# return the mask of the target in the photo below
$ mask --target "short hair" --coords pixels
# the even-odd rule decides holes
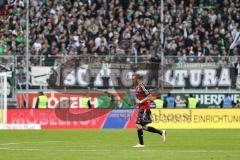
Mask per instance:
[[[142,79],[142,76],[140,74],[136,73],[135,73],[131,76],[134,76],[138,79]]]
[[[39,91],[39,93],[38,91],[39,95],[44,95],[43,91]]]

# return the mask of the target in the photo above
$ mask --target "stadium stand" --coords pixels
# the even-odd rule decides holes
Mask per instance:
[[[238,55],[239,52],[237,48],[229,51],[229,47],[233,40],[231,33],[232,29],[239,28],[240,14],[240,0],[187,0],[183,1],[179,0],[164,0],[164,29],[161,25],[160,14],[161,8],[159,0],[137,0],[133,1],[125,0],[79,0],[63,1],[57,0],[53,1],[49,0],[38,0],[32,2],[30,6],[30,51],[32,55],[44,55],[48,57],[55,55],[83,55],[87,54],[94,55],[134,55],[144,56],[146,60],[155,61],[160,62],[161,52],[168,56],[208,56],[210,61],[224,60],[224,58],[211,58],[212,56],[225,57],[229,55]],[[5,5],[5,12],[1,12],[0,23],[0,55],[23,55],[25,51],[26,17],[26,5],[24,0],[18,0],[12,6]],[[196,59],[181,58],[182,61],[195,61]],[[164,40],[161,44],[161,29],[164,33]],[[201,62],[202,58],[196,60]]]

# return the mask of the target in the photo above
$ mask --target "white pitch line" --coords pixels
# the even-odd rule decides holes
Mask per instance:
[[[84,150],[86,149],[82,150],[72,150],[74,149],[66,150],[50,150],[46,149],[34,148],[0,148],[0,152],[2,150],[17,151],[36,151],[51,152],[95,152],[98,150]]]
[[[100,148],[105,147],[117,148],[122,147],[129,147],[129,145],[100,145],[102,146],[98,145],[63,145],[59,146],[51,146],[54,148],[98,148],[102,147]]]
[[[0,148],[0,152],[1,150],[18,151],[34,151],[51,152],[94,152],[98,151],[103,152],[126,152],[133,151],[133,150],[117,150],[105,149],[107,150],[101,149],[98,150],[94,149],[95,150],[91,149],[53,149],[53,150],[38,148]],[[187,153],[240,153],[240,151],[234,151],[218,150],[214,151],[204,150],[157,150],[147,149],[147,150],[143,148],[139,148],[134,150],[134,151],[146,152],[154,152],[152,151],[159,152],[170,152]]]
[[[42,141],[40,142],[12,142],[4,143],[0,143],[0,146],[11,145],[25,144],[39,144],[44,143],[42,144],[47,143],[54,143],[58,142],[56,143],[61,142],[65,142],[63,141]]]
[[[12,145],[21,144],[19,143],[2,143],[0,144],[1,146],[8,145]]]

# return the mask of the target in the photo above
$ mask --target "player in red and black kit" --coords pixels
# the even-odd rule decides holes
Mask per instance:
[[[144,147],[143,134],[143,130],[144,130],[155,133],[160,134],[164,143],[166,140],[166,131],[164,130],[159,130],[153,127],[148,126],[146,125],[152,122],[151,118],[150,101],[152,100],[152,96],[148,90],[146,89],[144,85],[141,81],[141,76],[138,74],[133,74],[132,79],[133,84],[136,86],[136,94],[137,100],[136,98],[136,103],[139,107],[138,115],[136,123],[136,126],[139,140],[139,144],[138,144],[132,147]]]

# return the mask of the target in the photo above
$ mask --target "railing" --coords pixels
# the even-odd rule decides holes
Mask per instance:
[[[31,55],[29,63],[33,66],[57,66],[69,60],[73,59],[77,59],[80,61],[79,62],[88,64],[91,63],[161,63],[162,65],[166,64],[181,63],[216,63],[222,65],[231,65],[240,61],[240,56],[225,56],[227,57],[219,56],[206,56],[202,57],[196,56],[170,56],[154,57],[150,55],[133,56],[129,56],[121,54],[113,55],[95,55],[88,54],[84,55],[59,55],[55,56],[49,55],[50,56],[40,55]],[[18,64],[18,66],[25,66],[26,62],[25,61],[25,56],[0,56],[0,62],[2,58],[6,59],[6,57],[16,61],[16,64]]]
[[[196,56],[164,56],[164,64],[182,63],[215,63],[223,66],[227,66],[231,65],[231,66],[236,63],[240,62],[240,57],[238,56],[225,56],[227,57],[219,56],[206,56],[202,57]]]
[[[37,66],[57,66],[69,60],[73,59],[77,59],[80,61],[79,62],[88,64],[91,63],[148,63],[149,61],[146,56],[142,56],[134,57],[136,56],[117,55],[93,55],[61,55],[55,56],[49,55],[51,56],[39,55],[32,55],[30,59],[30,65]],[[19,65],[21,62],[24,66],[25,60],[25,56],[16,56],[16,61],[17,59]]]

